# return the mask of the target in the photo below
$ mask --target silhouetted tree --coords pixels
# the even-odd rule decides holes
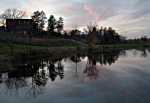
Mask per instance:
[[[4,27],[6,24],[6,19],[20,19],[26,16],[26,12],[18,9],[12,8],[14,9],[8,8],[10,9],[6,9],[0,16],[0,20],[1,18],[0,22]]]
[[[45,23],[47,18],[46,17],[46,13],[45,15],[44,11],[39,12],[41,11],[35,11],[31,17],[33,21],[37,27],[35,28],[39,31],[43,31]]]
[[[147,36],[143,36],[142,38],[141,36],[141,40],[144,42],[146,42],[148,40]]]
[[[77,36],[78,35],[79,36],[81,32],[80,30],[76,29],[70,31],[70,34],[73,38],[73,36]]]
[[[109,28],[105,27],[103,28],[102,26],[101,29],[97,30],[98,31],[97,35],[98,39],[98,43],[103,44],[109,44],[116,43],[120,43],[126,39],[124,37],[119,35],[115,30],[110,27]]]
[[[61,33],[63,29],[64,24],[63,19],[61,16],[57,22],[57,26],[56,26],[58,33]]]
[[[95,25],[89,25],[87,26],[88,30],[88,35],[87,40],[89,47],[93,47],[91,48],[95,47],[97,40],[97,36],[96,38],[97,32],[97,26]]]
[[[53,33],[56,28],[57,23],[55,17],[52,15],[51,15],[48,20],[48,27],[47,28],[49,32]]]

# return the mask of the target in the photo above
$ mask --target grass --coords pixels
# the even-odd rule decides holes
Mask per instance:
[[[2,54],[9,53],[12,48],[13,50],[13,51],[17,52],[26,51],[28,49],[45,50],[43,49],[53,49],[51,48],[55,49],[59,48],[60,49],[67,49],[69,50],[70,48],[74,49],[78,47],[79,48],[87,48],[87,45],[84,44],[79,42],[73,41],[55,40],[57,41],[52,40],[54,41],[52,41],[51,40],[49,44],[44,44],[46,45],[38,43],[29,44],[13,43],[15,44],[5,43],[0,43],[0,54]],[[99,48],[115,48],[126,49],[141,48],[145,48],[145,47],[149,48],[150,46],[150,44],[146,43],[148,44],[144,43],[139,43],[141,44],[116,44],[102,45],[98,45],[96,46],[97,50]]]
[[[13,47],[18,49],[19,48],[29,47],[32,48],[37,48],[58,47],[70,48],[70,47],[74,48],[75,47],[87,47],[87,44],[83,43],[82,42],[68,39],[59,38],[49,37],[49,39],[47,38],[44,39],[40,38],[32,38],[31,43],[29,43],[29,39],[27,35],[23,37],[21,37],[17,35],[16,34],[17,40],[13,43],[15,44],[10,44],[10,40],[14,37],[14,34],[7,32],[3,33],[0,33],[0,38],[3,38],[3,42],[9,42],[9,44],[7,43],[0,43],[0,46],[6,46],[13,45]],[[101,45],[97,45],[97,48],[101,47],[116,48],[133,48],[150,47],[150,43],[145,43],[139,42],[141,43],[134,43],[118,44],[111,44]]]

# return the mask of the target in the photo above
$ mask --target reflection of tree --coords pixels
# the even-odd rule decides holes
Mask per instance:
[[[147,57],[149,50],[150,49],[145,48],[141,48],[139,49],[135,49],[133,53],[134,57],[135,56],[138,54],[138,51],[142,52],[140,53],[141,57]]]
[[[98,68],[96,66],[96,60],[94,56],[89,55],[88,58],[87,65],[86,66],[86,70],[85,68],[84,73],[88,76],[86,77],[90,77],[92,79],[96,79],[98,76]]]
[[[48,77],[46,76],[50,75],[49,76],[53,82],[58,75],[62,80],[64,76],[64,72],[63,65],[61,63],[62,59],[60,56],[60,59],[58,55],[58,57],[53,57],[48,60],[47,54],[41,53],[43,54],[38,53],[40,54],[31,52],[29,53],[25,53],[15,54],[13,59],[11,60],[12,66],[15,69],[13,70],[8,72],[8,78],[17,78],[24,77],[24,78],[28,77],[32,77],[33,79],[34,84],[41,86],[45,86],[47,82]],[[57,67],[55,67],[55,63],[57,63]],[[45,72],[45,68],[48,68],[47,72],[46,70]],[[40,69],[42,70],[39,70]]]
[[[91,49],[89,49],[87,53],[88,60],[87,63],[86,70],[85,68],[84,73],[89,77],[95,79],[98,77],[99,70],[97,69],[99,69],[97,65],[96,66],[97,62],[101,64],[102,65],[107,65],[107,64],[111,65],[111,64],[116,62],[119,57],[120,53],[123,53],[125,56],[125,52],[121,52],[123,51],[119,49],[114,49],[104,48],[105,47],[101,48],[102,49],[95,51],[97,50]]]
[[[115,63],[115,60],[116,62],[119,57],[120,53],[123,53],[125,56],[125,52],[122,52],[122,50],[118,49],[115,48],[115,49],[110,48],[112,49],[107,48],[103,48],[105,47],[101,48],[100,50],[95,50],[89,49],[87,55],[93,56],[97,62],[98,62],[102,65],[108,65],[106,64],[112,65],[110,64]]]
[[[17,90],[20,88],[28,86],[27,85],[27,80],[26,82],[25,78],[10,78],[6,80],[5,83],[6,87],[9,89],[14,89],[15,88]]]
[[[30,89],[29,88],[29,92],[28,90],[26,94],[30,96],[36,97],[41,94],[42,94],[42,87],[37,85],[33,83]]]
[[[78,63],[81,62],[80,55],[78,54],[74,56],[73,56],[70,58],[72,62],[73,61],[76,65],[76,76],[78,76]]]
[[[49,78],[50,76],[51,81],[54,81],[57,76],[57,73],[55,69],[55,65],[52,63],[50,63],[50,65],[48,69],[49,69]]]
[[[46,69],[45,71],[42,67],[42,69],[37,71],[36,73],[32,78],[32,85],[30,91],[29,89],[29,94],[30,94],[35,97],[36,97],[40,94],[42,94],[42,87],[44,87],[47,83],[48,79],[46,73],[47,75],[46,71]]]
[[[18,89],[24,87],[31,87],[29,91],[30,94],[36,96],[42,93],[42,88],[45,87],[48,82],[48,79],[52,80],[50,81],[55,81],[58,76],[61,79],[65,78],[64,77],[64,67],[61,61],[62,61],[63,58],[68,58],[76,64],[76,74],[78,74],[78,64],[81,60],[81,58],[83,58],[88,57],[88,61],[86,67],[86,68],[84,71],[85,74],[92,79],[96,79],[98,76],[98,67],[96,64],[97,62],[103,65],[109,64],[110,65],[115,62],[118,58],[120,54],[120,53],[124,54],[126,53],[121,50],[116,49],[110,48],[112,49],[106,48],[102,48],[104,49],[95,50],[91,50],[80,52],[78,49],[76,53],[74,52],[70,53],[70,55],[67,55],[66,52],[64,56],[63,53],[57,53],[53,55],[48,55],[48,53],[42,53],[44,52],[36,53],[32,52],[32,51],[29,53],[22,53],[14,54],[12,57],[11,62],[13,70],[9,71],[8,72],[8,79],[4,82],[7,88],[10,89],[14,89],[14,88]],[[27,84],[28,81],[26,80],[29,76],[30,77],[32,81],[31,80],[32,83],[31,84]],[[1,78],[1,74],[0,76]]]
[[[146,48],[142,48],[138,49],[134,49],[133,54],[134,56],[138,56],[137,55],[139,51],[141,52],[140,55],[142,57],[147,57],[148,53],[149,51],[150,53],[150,50]]]
[[[32,78],[32,83],[33,83],[38,86],[45,86],[47,82],[48,79],[46,75],[46,72],[43,68],[40,72],[40,69]]]
[[[141,52],[142,50],[141,56],[143,57],[147,57],[147,54],[146,49],[142,49]]]
[[[62,79],[64,78],[64,69],[62,64],[60,60],[58,62],[57,71],[58,74],[61,80]]]
[[[110,65],[113,63],[115,63],[115,60],[116,62],[119,56],[120,50],[110,50],[112,51],[108,51],[104,52],[106,51],[101,51],[99,58],[99,60],[100,64],[105,65],[109,64]]]
[[[54,63],[51,62],[48,68],[49,70],[49,76],[51,79],[51,81],[54,81],[58,75],[60,78],[61,79],[65,78],[64,77],[64,70],[63,66],[61,62],[61,61],[60,59],[57,63],[57,67],[55,67]]]
[[[0,83],[2,83],[2,73],[0,73]]]

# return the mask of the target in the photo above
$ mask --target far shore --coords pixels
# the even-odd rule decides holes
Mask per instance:
[[[54,43],[54,47],[52,43],[49,47],[49,45],[45,45],[31,44],[15,43],[2,43],[1,41],[0,45],[0,49],[1,51],[0,53],[2,52],[7,52],[11,50],[9,49],[13,48],[14,51],[26,51],[28,49],[43,50],[45,49],[50,50],[69,50],[67,51],[79,49],[86,50],[90,48],[87,44],[80,44],[79,46],[79,43],[70,43],[70,45],[68,41],[68,44],[64,43],[66,44],[61,43],[58,45],[56,46]],[[150,43],[142,43],[136,44],[132,43],[128,43],[126,44],[108,44],[100,45],[96,45],[95,48],[91,48],[94,49],[99,49],[104,48],[106,51],[108,47],[109,48],[108,50],[112,48],[115,49],[135,49],[146,48],[150,48]]]

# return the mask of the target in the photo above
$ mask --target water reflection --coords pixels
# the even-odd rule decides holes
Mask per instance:
[[[60,60],[56,63],[57,65],[56,67],[54,63],[50,63],[49,67],[48,65],[49,72],[49,76],[51,80],[51,81],[55,81],[56,77],[59,76],[61,80],[62,79],[64,78],[64,68],[61,62],[61,60]]]
[[[90,55],[89,54],[88,59],[85,70],[84,71],[84,72],[87,76],[88,77],[91,79],[96,79],[98,77],[98,73],[99,71],[97,66],[96,65],[96,58],[94,56]]]
[[[13,54],[9,61],[9,66],[8,70],[2,71],[0,73],[0,85],[5,83],[6,88],[9,89],[14,89],[18,90],[19,88],[30,87],[28,93],[33,94],[31,95],[36,96],[42,93],[42,87],[46,86],[49,80],[52,82],[56,81],[57,76],[61,81],[65,76],[64,74],[65,70],[64,62],[63,64],[62,61],[68,59],[72,61],[75,65],[76,74],[78,74],[78,70],[82,68],[78,68],[78,63],[82,62],[83,58],[87,58],[86,63],[86,67],[81,69],[83,69],[83,74],[85,74],[88,78],[93,79],[97,79],[99,75],[99,69],[102,68],[96,64],[100,64],[101,66],[106,65],[111,65],[117,61],[120,55],[121,56],[126,56],[126,51],[122,49],[112,49],[104,48],[102,49],[96,50],[92,50],[90,49],[86,51],[77,52],[73,52],[68,55],[69,54],[63,53],[54,53],[52,54],[46,51],[46,52],[35,51],[31,51],[27,53],[21,53]],[[143,57],[147,57],[148,53],[150,50],[146,49],[140,49],[141,55]],[[133,55],[137,55],[137,51],[136,49],[134,53],[133,51]],[[31,85],[29,82],[28,78],[32,79],[31,80]],[[6,64],[2,64],[0,65],[4,65]]]

